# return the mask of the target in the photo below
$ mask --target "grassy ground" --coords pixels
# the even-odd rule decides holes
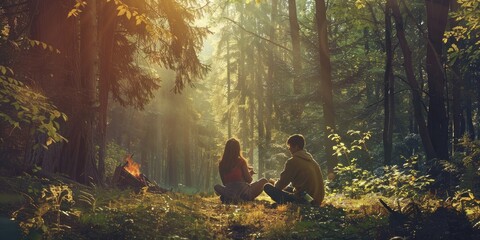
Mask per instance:
[[[387,212],[379,203],[377,195],[366,195],[359,199],[350,199],[340,195],[328,196],[321,208],[300,205],[276,205],[263,193],[256,201],[229,205],[222,204],[217,196],[205,194],[190,195],[176,192],[169,192],[165,194],[155,194],[146,192],[136,193],[106,188],[91,188],[55,180],[44,179],[27,175],[20,177],[0,177],[0,218],[14,218],[28,238],[33,239],[245,239],[388,239],[402,232],[391,227]],[[393,199],[382,198],[390,205],[394,205]]]

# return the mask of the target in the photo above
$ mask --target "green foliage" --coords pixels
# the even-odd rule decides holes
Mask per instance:
[[[457,150],[454,156],[451,161],[443,161],[441,162],[444,169],[445,170],[455,176],[459,180],[458,184],[461,189],[471,189],[476,194],[480,194],[480,188],[478,184],[480,180],[480,140],[471,140],[466,134],[458,142]]]
[[[125,16],[129,21],[133,17],[135,21],[135,25],[145,24],[148,25],[147,29],[152,29],[153,25],[153,23],[148,21],[150,21],[151,20],[146,18],[145,14],[141,14],[137,11],[136,10],[132,10],[133,8],[126,4],[122,1],[118,0],[103,0],[108,3],[112,1],[117,7],[116,9],[118,12],[117,11],[117,16]],[[83,10],[81,9],[85,8],[88,3],[86,1],[80,0],[76,0],[76,2],[72,9],[71,9],[67,15],[67,18],[72,17],[72,16],[77,17],[81,14]]]
[[[345,144],[342,139],[338,134],[330,134],[329,138],[333,140],[336,144],[333,148],[336,156],[344,156],[348,162],[347,164],[340,163],[335,167],[336,177],[333,181],[329,182],[327,185],[331,194],[342,193],[350,197],[357,198],[365,194],[372,193],[380,193],[385,196],[406,197],[416,197],[421,192],[426,190],[429,185],[434,181],[426,175],[423,175],[416,169],[418,157],[413,155],[410,159],[405,159],[405,163],[400,167],[396,165],[379,167],[374,172],[358,167],[358,158],[350,158],[351,155],[358,151],[363,151],[368,153],[363,156],[369,156],[366,142],[371,136],[369,132],[364,133],[350,130],[347,134],[358,137],[352,141],[350,145]],[[371,159],[360,159],[364,161],[371,161]]]
[[[105,176],[108,178],[112,178],[116,167],[121,164],[124,163],[124,159],[127,154],[127,151],[119,145],[114,142],[109,142],[106,147],[105,168]]]
[[[19,178],[1,179],[2,186],[7,185],[26,193],[27,204],[20,202],[19,209],[13,213],[13,217],[24,227],[28,227],[27,238],[50,239],[210,239],[388,239],[395,236],[387,213],[378,201],[379,196],[388,203],[396,201],[375,194],[363,195],[355,200],[344,195],[326,196],[324,204],[320,207],[293,204],[279,205],[272,205],[267,196],[263,194],[255,202],[246,202],[236,205],[222,205],[218,197],[193,195],[170,192],[163,194],[156,194],[145,192],[138,194],[128,191],[97,187],[92,188],[74,184],[70,186],[48,179],[28,176]],[[456,216],[464,209],[472,222],[478,222],[478,201],[470,191],[458,193],[448,201],[424,197],[419,205],[425,218],[423,227],[415,228],[422,230],[423,236],[428,236],[429,231],[438,231],[439,227],[429,228],[430,223],[433,227],[436,217],[443,217],[443,224],[449,224],[450,216]],[[449,208],[449,214],[438,214],[438,209],[445,209],[444,204],[449,204],[457,209]],[[41,190],[27,193],[30,186]],[[5,209],[0,207],[0,214],[5,214]],[[442,231],[448,228],[448,225],[441,225]],[[443,232],[439,232],[434,236],[442,236]],[[405,213],[406,205],[400,212]],[[83,201],[84,196],[89,201]],[[407,202],[403,200],[399,205]]]
[[[40,145],[46,148],[52,143],[66,140],[59,132],[60,127],[59,120],[67,121],[67,117],[65,114],[57,110],[55,106],[49,102],[47,98],[43,95],[34,91],[24,84],[13,78],[13,70],[4,66],[0,66],[0,109],[3,109],[0,113],[0,121],[6,122],[12,131],[23,126],[33,126],[35,131],[45,134],[48,138]]]
[[[419,171],[415,169],[417,162],[418,157],[413,155],[410,159],[405,159],[405,162],[401,168],[396,165],[383,167],[384,174],[371,180],[377,185],[380,192],[386,196],[406,197],[418,197],[420,193],[426,191],[429,185],[434,182],[434,179],[430,179],[428,175],[424,175]]]
[[[472,219],[478,221],[480,220],[480,200],[475,197],[473,193],[470,189],[466,189],[468,190],[459,191],[455,192],[454,196],[447,200],[446,202],[451,204],[454,208],[460,211],[464,212]]]
[[[462,39],[476,39],[475,45],[480,45],[480,25],[478,24],[480,21],[480,0],[457,0],[460,6],[458,10],[451,13],[451,17],[452,17],[458,22],[464,25],[455,26],[452,30],[446,32],[444,41],[446,42],[450,37],[454,37],[458,41]],[[452,45],[452,49],[448,51],[458,51],[458,47],[456,45]]]
[[[337,193],[343,193],[348,196],[353,197],[358,197],[369,192],[373,192],[375,187],[371,181],[374,178],[372,173],[370,171],[361,169],[357,165],[357,159],[353,158],[348,165],[338,164],[335,168],[336,176],[335,180],[329,183],[327,192],[332,194]]]
[[[16,219],[27,236],[33,234],[40,232],[45,236],[52,236],[52,234],[56,234],[69,228],[69,226],[61,224],[61,215],[63,214],[68,216],[70,213],[71,207],[74,203],[73,197],[73,193],[69,186],[65,185],[57,185],[51,184],[41,189],[40,195],[38,197],[33,190],[30,195],[25,193],[24,195],[28,203],[24,206],[12,214],[13,219]]]
[[[376,170],[379,174],[374,174],[370,171],[358,167],[356,163],[357,159],[352,159],[349,165],[340,164],[335,168],[336,174],[336,179],[328,183],[329,190],[334,194],[337,193],[342,193],[350,197],[357,198],[364,194],[373,193],[379,193],[385,196],[406,197],[418,197],[419,194],[427,189],[427,188],[434,180],[427,175],[423,175],[417,170],[414,167],[416,163],[416,156],[406,160],[406,163],[401,167],[395,165],[382,167]]]
[[[327,135],[336,145],[333,146],[334,156],[340,157],[344,156],[346,161],[350,161],[350,154],[358,150],[364,150],[367,154],[369,151],[367,147],[366,143],[371,137],[371,132],[368,131],[363,133],[359,131],[348,130],[346,134],[352,137],[358,136],[358,139],[354,139],[350,144],[351,145],[346,145],[342,140],[341,135],[334,133]]]

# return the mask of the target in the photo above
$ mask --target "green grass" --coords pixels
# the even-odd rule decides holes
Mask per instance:
[[[30,229],[24,229],[26,233],[40,233],[44,238],[61,239],[388,239],[395,235],[389,227],[388,214],[378,201],[380,197],[397,210],[395,199],[371,194],[352,199],[341,195],[328,195],[321,208],[292,204],[275,206],[264,192],[256,201],[230,205],[222,204],[217,196],[202,194],[191,195],[174,192],[163,194],[142,193],[136,194],[132,192],[106,188],[87,188],[83,186],[68,185],[72,190],[74,203],[60,203],[59,211],[49,207],[39,216],[39,212],[34,206],[55,204],[33,193],[41,192],[41,188],[50,185],[63,185],[61,182],[24,176],[20,178],[0,179],[8,185],[17,188],[14,195],[10,189],[3,187],[0,196],[8,196],[2,199],[0,214],[4,216],[16,216],[18,222],[26,222],[34,218],[37,225],[29,224]],[[440,200],[430,199],[424,201],[421,206],[425,212],[431,212],[442,204]],[[17,196],[27,195],[30,188],[30,203],[27,197],[23,199]],[[408,200],[403,200],[398,203],[403,206]],[[58,215],[60,226],[57,225]]]

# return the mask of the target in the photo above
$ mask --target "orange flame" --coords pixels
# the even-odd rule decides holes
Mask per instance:
[[[126,158],[127,164],[124,168],[129,173],[137,178],[141,177],[140,176],[140,167],[141,165],[133,161],[133,160],[130,155]]]

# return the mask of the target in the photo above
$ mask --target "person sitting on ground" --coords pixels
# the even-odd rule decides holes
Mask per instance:
[[[256,173],[249,166],[246,159],[242,156],[239,141],[234,138],[230,138],[226,143],[223,155],[221,160],[219,163],[219,173],[224,186],[216,184],[214,187],[215,192],[220,195],[222,202],[234,202],[239,200],[250,201],[255,199],[263,190],[264,185],[269,181],[263,178],[253,183],[252,175]]]
[[[311,154],[304,150],[305,140],[303,136],[299,134],[296,134],[289,137],[286,143],[292,156],[285,164],[283,170],[280,175],[280,179],[277,181],[270,180],[270,183],[264,186],[264,191],[277,203],[282,204],[287,202],[302,203],[310,203],[313,205],[320,206],[324,198],[325,192],[323,178],[320,166],[313,158]],[[294,189],[287,187],[290,183]]]

